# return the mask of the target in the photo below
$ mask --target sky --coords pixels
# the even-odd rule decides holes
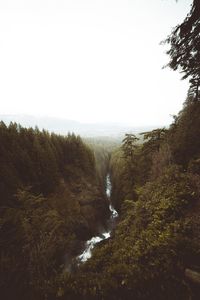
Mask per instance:
[[[130,124],[135,126],[152,125],[168,125],[172,120],[171,115],[177,114],[186,98],[189,82],[180,80],[182,75],[169,69],[161,69],[169,61],[169,57],[165,54],[167,47],[159,44],[170,34],[173,27],[183,21],[191,6],[192,0],[181,0],[177,2],[173,0],[0,0],[0,114],[23,114],[58,117],[89,123],[98,122],[113,122]]]

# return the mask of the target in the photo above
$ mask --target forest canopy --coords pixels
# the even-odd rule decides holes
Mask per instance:
[[[200,103],[199,99],[200,69],[200,0],[194,0],[190,11],[184,21],[176,27],[166,41],[171,47],[168,53],[170,57],[169,66],[174,70],[180,70],[184,78],[190,78],[190,89],[182,110],[177,114],[169,128],[158,128],[151,131],[141,133],[142,143],[134,133],[127,133],[121,145],[112,144],[88,140],[84,142],[80,137],[73,134],[62,136],[32,128],[24,128],[14,122],[7,126],[0,121],[0,298],[7,300],[19,299],[42,300],[101,300],[148,300],[152,299],[163,300],[200,300],[200,141]],[[82,265],[76,258],[85,248],[89,239],[101,235],[107,224],[111,203],[115,207],[120,216],[113,232],[109,232],[109,238],[98,245],[92,253],[92,257]],[[106,177],[109,172],[112,184],[111,198],[106,196]]]

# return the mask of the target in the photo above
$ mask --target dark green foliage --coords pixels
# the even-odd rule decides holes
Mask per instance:
[[[111,153],[120,145],[120,143],[114,140],[110,140],[102,138],[89,138],[85,139],[85,143],[87,143],[93,152],[95,157],[96,166],[97,172],[97,176],[98,176],[103,188],[105,189],[105,178],[109,171],[109,162],[111,157]]]
[[[1,121],[0,128],[0,155],[1,159],[0,180],[0,187],[1,203],[7,203],[12,197],[17,188],[22,188],[25,186],[31,186],[31,191],[35,193],[41,193],[47,195],[55,191],[61,177],[66,181],[71,180],[74,175],[75,168],[81,172],[88,175],[94,175],[94,157],[90,149],[83,143],[81,139],[73,134],[66,137],[57,136],[53,134],[51,135],[45,131],[41,132],[36,128],[36,130],[23,128],[16,124],[11,123],[8,127]]]
[[[138,152],[139,146],[136,144],[139,139],[133,134],[126,134],[122,142],[122,146],[120,148],[113,152],[110,162],[110,171],[113,185],[111,198],[117,210],[120,210],[124,198],[132,199],[136,199],[135,187],[136,179],[134,175],[137,171],[138,159]]]
[[[190,98],[186,102],[183,110],[175,119],[169,130],[163,129],[158,129],[146,134],[146,138],[143,145],[134,146],[134,152],[130,159],[125,158],[122,149],[115,150],[111,157],[110,165],[113,185],[112,198],[121,215],[119,223],[113,237],[107,243],[103,243],[95,250],[92,258],[81,268],[80,272],[69,279],[67,290],[71,295],[72,299],[108,299],[156,299],[160,300],[167,299],[198,299],[199,289],[192,286],[184,277],[184,272],[187,267],[199,270],[200,266],[199,248],[200,244],[200,221],[199,217],[200,209],[200,179],[199,175],[200,165],[199,161],[200,155],[200,142],[199,122],[200,118],[199,103]],[[76,281],[76,288],[73,286]]]
[[[4,208],[1,219],[1,259],[0,263],[1,267],[1,296],[5,299],[37,299],[44,298],[47,293],[56,292],[52,290],[55,288],[53,283],[58,272],[61,256],[69,248],[74,238],[73,232],[70,231],[66,218],[50,207],[48,201],[41,196],[34,196],[27,191],[19,191],[16,197],[16,207]]]
[[[174,123],[171,126],[169,134],[170,143],[173,156],[176,163],[184,165],[185,169],[187,167],[191,159],[198,159],[200,156],[200,138],[199,140],[200,132],[200,103],[196,102],[194,98],[189,97],[187,100],[183,109],[176,118]]]
[[[122,204],[124,199],[132,199],[136,200],[137,196],[135,190],[135,183],[134,185],[135,178],[132,172],[136,173],[136,157],[135,155],[134,160],[130,161],[124,158],[123,152],[122,149],[116,149],[118,150],[114,151],[111,157],[110,164],[110,170],[112,181],[112,192],[111,196],[112,202],[118,211],[120,211],[121,207]]]
[[[143,145],[131,144],[132,149],[125,158],[123,148],[116,149],[111,155],[110,165],[108,166],[110,153],[103,147],[92,146],[96,155],[77,137],[71,135],[66,138],[31,129],[27,130],[28,138],[23,128],[12,125],[10,129],[1,124],[2,137],[7,148],[0,147],[5,158],[4,163],[5,168],[1,170],[4,186],[4,193],[10,186],[13,194],[7,191],[6,206],[2,201],[1,218],[1,279],[1,295],[8,299],[59,299],[63,300],[88,299],[134,299],[143,300],[156,299],[161,300],[170,299],[179,300],[190,299],[195,290],[185,279],[183,271],[187,268],[200,268],[199,248],[200,244],[200,221],[199,217],[200,207],[200,162],[199,103],[190,97],[184,107],[169,129],[158,129],[146,134]],[[101,219],[108,215],[104,200],[104,191],[100,192],[103,178],[110,168],[113,183],[112,198],[114,204],[120,213],[119,223],[111,239],[103,242],[94,250],[93,257],[86,263],[78,268],[74,265],[73,272],[63,273],[60,266],[67,261],[61,259],[67,253],[68,270],[69,272],[72,260],[80,251],[80,240],[86,240],[96,233]],[[24,139],[20,142],[16,139],[20,131]],[[22,164],[29,177],[24,176],[24,171],[20,173]],[[24,156],[19,166],[16,157]],[[30,182],[34,183],[29,190],[24,189]],[[50,182],[43,179],[50,172]],[[98,163],[98,172],[95,171],[95,158]],[[16,154],[8,146],[12,144],[16,150]],[[58,178],[58,184],[54,186],[55,174]],[[18,187],[24,188],[14,196]],[[47,196],[38,195],[38,190]],[[11,174],[7,179],[4,174]],[[51,189],[47,188],[51,181]],[[45,151],[50,152],[46,157]],[[32,166],[37,167],[31,171]]]
[[[179,300],[200,299],[199,288],[191,285],[184,276],[186,268],[200,270],[200,262],[200,104],[199,100],[200,68],[200,0],[194,0],[191,10],[184,22],[176,27],[167,41],[172,46],[168,53],[171,58],[169,65],[173,70],[180,69],[184,74],[183,78],[189,78],[191,85],[185,105],[168,130],[164,128],[144,133],[144,143],[136,145],[137,139],[134,134],[126,134],[122,147],[112,152],[106,146],[91,142],[89,147],[84,144],[81,139],[73,134],[64,137],[35,129],[27,129],[12,123],[7,127],[2,121],[0,125],[0,297],[5,300],[19,299],[42,300],[78,300],[91,300],[95,299],[116,300],[132,299],[139,300]],[[112,201],[120,214],[119,222],[115,231],[110,239],[101,243],[94,251],[93,256],[88,262],[78,267],[73,258],[80,253],[81,243],[97,233],[99,228],[108,215],[105,196],[105,176],[109,169],[111,173],[112,185]]]
[[[169,37],[166,42],[170,44],[171,47],[168,53],[170,55],[170,59],[169,65],[172,69],[176,70],[178,69],[184,74],[183,79],[190,77],[191,88],[190,89],[190,94],[194,95],[196,100],[200,99],[199,98],[200,72],[200,39],[199,35],[200,29],[200,4],[199,0],[194,0],[190,11],[183,23],[177,26]]]
[[[197,255],[198,251],[198,246],[195,228],[197,223],[194,224],[192,216],[187,212],[197,209],[200,195],[198,186],[200,182],[200,178],[196,179],[192,175],[183,173],[180,168],[175,165],[166,169],[162,176],[153,182],[145,185],[140,191],[136,202],[126,200],[123,205],[122,210],[121,220],[118,226],[113,239],[96,249],[92,258],[80,271],[75,278],[71,277],[72,282],[68,281],[68,288],[67,292],[71,293],[73,299],[115,299],[189,299],[190,295],[190,289],[184,281],[183,274],[184,267],[193,263],[193,257]]]
[[[134,152],[136,148],[136,143],[139,139],[133,134],[125,134],[125,137],[122,142],[122,148],[125,159],[132,159],[134,154]]]
[[[165,128],[159,129],[159,128],[149,132],[144,132],[140,134],[143,135],[144,143],[144,151],[146,152],[145,154],[151,153],[159,150],[161,144],[165,139],[165,138],[167,131]]]
[[[19,125],[11,123],[8,127],[1,121],[0,128],[0,157],[1,161],[0,176],[0,291],[0,297],[5,300],[20,299],[55,299],[61,284],[64,265],[69,269],[73,257],[80,253],[82,243],[93,235],[97,234],[98,230],[108,215],[108,206],[100,184],[96,176],[95,158],[89,147],[82,142],[81,138],[71,134],[65,137],[60,136],[43,131],[23,128]]]

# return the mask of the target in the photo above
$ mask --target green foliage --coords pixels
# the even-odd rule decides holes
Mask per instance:
[[[44,297],[53,288],[52,283],[57,274],[61,254],[69,247],[74,238],[73,234],[68,229],[67,223],[65,218],[59,214],[57,210],[51,208],[48,203],[47,199],[41,196],[34,196],[28,191],[19,191],[16,196],[16,207],[9,207],[4,209],[1,220],[1,259],[0,263],[1,267],[1,277],[3,280],[1,287],[1,291],[5,298],[26,299],[27,296],[30,299]]]
[[[173,70],[180,69],[184,74],[184,78],[189,78],[191,85],[185,105],[168,130],[163,128],[144,133],[144,144],[138,144],[138,138],[133,134],[126,134],[121,147],[116,149],[116,145],[100,141],[87,141],[88,147],[77,135],[69,134],[65,137],[30,128],[26,129],[12,122],[8,127],[1,121],[0,126],[0,279],[0,297],[5,300],[18,299],[51,300],[100,299],[119,300],[124,299],[147,300],[192,299],[193,291],[183,275],[186,267],[194,266],[200,268],[200,257],[199,253],[200,241],[200,119],[199,84],[200,56],[199,52],[200,10],[199,0],[193,0],[192,8],[184,22],[176,27],[167,41],[172,46],[168,53],[171,59],[169,65]],[[99,228],[108,216],[105,194],[105,176],[109,170],[111,174],[112,184],[112,201],[120,214],[119,222],[115,231],[110,239],[101,243],[94,251],[93,257],[79,268],[73,264],[73,259],[81,249],[81,243],[97,233]]]
[[[143,135],[144,143],[144,150],[146,153],[146,154],[154,152],[159,150],[161,144],[165,139],[165,138],[167,131],[165,128],[159,129],[160,128],[153,130],[149,132],[144,132],[140,134]]]
[[[103,188],[105,189],[105,178],[109,171],[109,162],[111,157],[111,153],[120,145],[117,141],[111,139],[101,138],[88,138],[84,140],[86,144],[87,143],[93,152],[94,154],[97,172],[97,175],[101,183]]]
[[[1,210],[0,227],[0,261],[1,295],[5,299],[71,299],[114,299],[144,299],[191,299],[191,288],[184,278],[184,268],[192,266],[199,268],[200,224],[199,216],[200,182],[200,130],[200,104],[192,97],[188,97],[184,107],[168,130],[164,129],[157,129],[144,134],[144,144],[136,144],[136,136],[126,135],[123,146],[110,152],[108,145],[91,143],[87,146],[74,134],[63,137],[31,129],[25,129],[13,123],[8,128],[1,122],[0,129],[0,151],[2,162],[0,173]],[[112,184],[112,202],[120,213],[120,219],[115,231],[110,239],[101,243],[94,251],[93,257],[86,263],[78,268],[73,260],[81,249],[81,243],[97,233],[99,228],[108,216],[104,188],[105,176],[109,170],[111,174]],[[65,263],[68,271],[62,272]],[[67,259],[62,260],[67,253]]]
[[[187,101],[183,110],[175,119],[175,123],[168,129],[158,129],[146,134],[143,145],[134,147],[134,151],[128,159],[123,154],[123,150],[119,148],[112,153],[110,167],[113,186],[112,199],[120,213],[120,221],[111,239],[95,249],[93,256],[81,269],[78,274],[71,276],[67,289],[73,299],[112,299],[193,299],[194,290],[184,278],[184,269],[189,266],[199,268],[200,225],[199,214],[200,185],[199,168],[200,147],[199,142],[200,132],[199,103],[190,98]],[[72,284],[76,280],[76,289]]]
[[[199,36],[200,28],[200,4],[199,0],[193,0],[193,4],[189,13],[181,25],[176,26],[172,33],[165,42],[170,43],[171,49],[167,52],[170,56],[170,60],[169,65],[174,71],[178,69],[184,74],[183,79],[188,78],[189,76],[191,85],[190,92],[195,98],[197,100],[199,99],[200,71],[200,40]]]
[[[133,134],[125,134],[125,137],[122,142],[122,149],[125,159],[132,159],[136,148],[136,143],[139,139]]]
[[[45,131],[41,132],[36,128],[36,130],[23,128],[19,125],[11,123],[8,127],[2,122],[0,124],[0,154],[2,162],[0,172],[0,185],[1,203],[8,203],[12,198],[17,189],[26,186],[31,186],[32,193],[43,193],[44,195],[48,195],[54,191],[59,183],[61,177],[67,181],[70,180],[74,173],[75,168],[88,175],[95,175],[95,164],[93,154],[89,148],[83,143],[81,139],[73,134],[66,137],[51,135]]]
[[[200,132],[200,103],[195,101],[193,98],[188,98],[185,103],[183,110],[179,113],[175,120],[175,122],[171,125],[169,133],[169,140],[172,153],[173,159],[176,163],[180,164],[187,168],[190,160],[194,159],[198,159],[200,156],[200,138],[199,140]]]
[[[122,150],[120,148],[115,151],[112,154],[110,162],[110,170],[112,182],[112,192],[111,196],[112,202],[118,211],[120,211],[121,207],[122,204],[124,199],[136,199],[135,187],[133,183],[134,178],[132,173],[134,168],[135,168],[135,164],[131,163],[130,165],[126,158],[124,158]]]
[[[144,187],[140,189],[138,201],[134,202],[129,200],[124,201],[120,223],[118,225],[113,238],[108,243],[104,244],[94,251],[94,254],[90,261],[83,266],[81,272],[71,281],[76,280],[76,286],[78,299],[81,299],[81,295],[84,295],[85,299],[189,299],[190,291],[183,281],[182,274],[185,265],[192,264],[194,256],[198,253],[198,245],[195,241],[196,235],[194,228],[193,218],[187,214],[189,210],[195,209],[200,195],[198,187],[199,181],[195,181],[192,175],[188,173],[183,173],[178,166],[175,165],[168,168],[158,179],[151,183],[147,183]],[[75,291],[71,284],[68,285],[73,296]]]
[[[82,243],[93,235],[97,234],[98,230],[108,215],[108,206],[99,182],[96,176],[96,170],[94,154],[89,147],[82,142],[81,138],[73,134],[63,137],[43,131],[23,128],[19,125],[11,123],[8,127],[1,121],[0,128],[0,155],[1,159],[0,178],[0,276],[0,294],[3,299],[55,299],[59,293],[59,289],[63,278],[63,268],[70,268],[72,258],[80,252]]]

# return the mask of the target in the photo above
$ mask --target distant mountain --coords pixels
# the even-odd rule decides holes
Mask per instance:
[[[108,137],[119,138],[123,137],[125,133],[129,133],[131,132],[137,134],[141,132],[152,130],[161,126],[144,126],[136,127],[122,124],[118,123],[95,123],[91,124],[87,123],[82,123],[72,120],[63,119],[52,117],[39,117],[31,115],[0,115],[0,119],[7,124],[11,122],[15,122],[20,124],[25,127],[33,127],[37,126],[40,130],[44,129],[58,134],[66,135],[73,132],[80,135],[84,137]]]

